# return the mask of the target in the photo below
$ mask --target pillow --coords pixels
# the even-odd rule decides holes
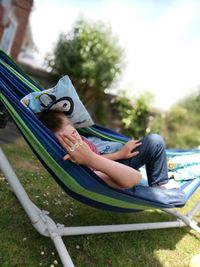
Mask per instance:
[[[43,91],[37,92],[33,92],[27,95],[21,99],[21,102],[28,108],[35,113],[38,113],[47,110],[55,110],[64,112],[72,122],[76,128],[87,127],[93,125],[94,123],[88,112],[81,101],[74,87],[71,82],[71,81],[67,75],[64,75],[58,82],[54,87]]]

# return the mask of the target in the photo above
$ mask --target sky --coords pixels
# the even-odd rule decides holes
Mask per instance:
[[[114,35],[118,36],[119,44],[125,51],[125,67],[122,75],[116,87],[122,89],[126,89],[129,95],[136,96],[145,91],[151,92],[155,96],[154,107],[167,110],[176,102],[182,98],[194,92],[200,84],[199,66],[200,62],[200,0],[72,0],[34,0],[34,7],[30,19],[34,41],[39,50],[42,55],[52,52],[60,33],[66,33],[71,30],[75,21],[82,15],[91,22],[101,21],[111,26]]]

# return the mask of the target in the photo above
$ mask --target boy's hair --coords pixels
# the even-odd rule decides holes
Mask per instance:
[[[58,131],[62,128],[64,122],[67,122],[72,125],[71,121],[69,120],[63,112],[57,111],[53,111],[53,110],[51,111],[44,111],[37,114],[37,116],[42,123],[49,129],[54,133]]]

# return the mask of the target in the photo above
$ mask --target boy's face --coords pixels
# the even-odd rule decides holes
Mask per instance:
[[[60,130],[55,133],[56,137],[57,136],[60,134],[64,134],[70,136],[72,136],[76,137],[81,143],[82,138],[81,140],[81,137],[78,132],[73,126],[69,124],[63,123],[63,124]]]

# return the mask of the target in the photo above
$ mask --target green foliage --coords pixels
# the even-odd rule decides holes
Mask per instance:
[[[67,34],[61,34],[54,51],[54,58],[49,61],[49,63],[52,68],[53,73],[59,77],[68,74],[77,90],[79,95],[83,101],[87,105],[95,99],[98,98],[98,103],[105,91],[121,73],[122,59],[123,51],[118,45],[117,39],[112,33],[111,28],[101,23],[94,23],[92,24],[82,19],[76,22],[72,30]]]
[[[200,115],[199,117],[200,109],[200,90],[197,91],[197,92],[190,95],[185,98],[176,105],[175,105],[171,111],[168,116],[169,125],[169,130],[172,130],[172,132],[176,132],[176,136],[177,140],[175,138],[176,144],[175,142],[176,146],[185,147],[196,147],[200,145],[200,131],[199,127],[200,123]],[[169,118],[170,116],[171,118],[170,120]]]
[[[133,104],[130,99],[126,96],[125,92],[123,92],[115,99],[114,104],[114,106],[118,113],[122,124],[124,129],[124,134],[128,135],[129,136],[134,136],[134,138],[139,138],[143,136],[147,133],[149,132],[148,123],[149,125],[150,111],[150,104],[152,100],[152,96],[150,93],[146,92],[142,94],[138,97],[135,100]]]
[[[153,97],[146,93],[135,99],[134,104],[132,104],[130,99],[124,94],[121,95],[116,99],[115,104],[116,109],[118,110],[119,116],[123,125],[125,134],[138,138],[150,132],[156,132],[162,135],[165,141],[168,148],[195,148],[199,147],[200,143],[200,127],[199,129],[200,121],[200,89],[195,93],[191,94],[175,105],[167,112],[152,111],[150,108],[150,104]]]
[[[200,123],[200,118],[199,114],[200,110],[200,93],[196,93],[189,96],[185,98],[181,101],[172,107],[171,110],[163,115],[161,114],[156,116],[152,122],[151,127],[152,131],[158,130],[165,140],[168,147],[183,148],[194,148],[199,146],[200,142],[200,131],[199,127]]]
[[[194,118],[192,116],[191,118],[191,113],[185,108],[179,105],[175,105],[170,111],[167,115],[165,121],[167,126],[168,134],[167,139],[166,141],[169,147],[185,148],[189,148],[194,147],[198,145],[198,141],[199,131],[196,127],[194,122]]]
[[[188,112],[192,112],[192,113],[197,115],[198,114],[200,113],[200,86],[197,91],[189,96],[188,96],[181,101],[179,103],[180,106],[182,106],[188,110]],[[199,119],[200,121],[200,118]]]

